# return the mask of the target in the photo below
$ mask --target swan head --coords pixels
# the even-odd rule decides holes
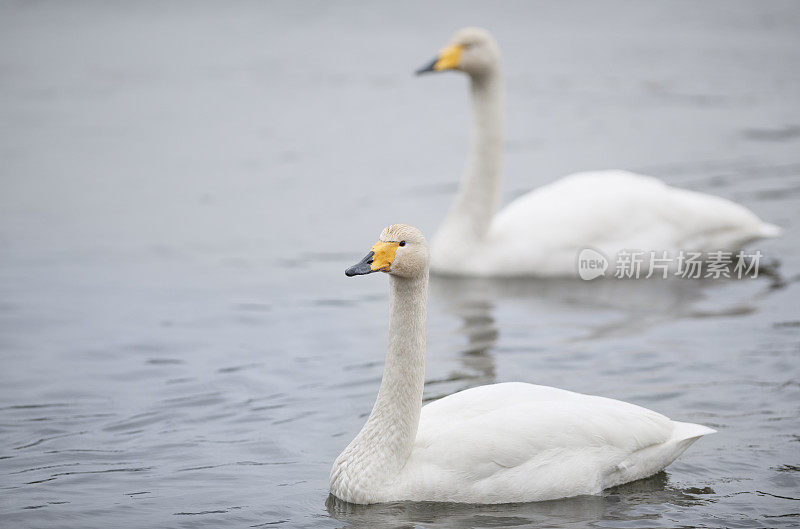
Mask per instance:
[[[412,278],[427,275],[429,260],[429,252],[427,240],[419,229],[408,225],[400,224],[392,224],[384,229],[379,237],[379,241],[374,244],[367,255],[358,263],[348,268],[344,273],[349,277],[369,274],[375,272],[384,272],[399,277]]]
[[[450,70],[458,70],[474,76],[489,73],[499,64],[500,58],[499,48],[495,40],[486,29],[475,27],[467,27],[456,31],[445,47],[441,49],[438,55],[433,61],[416,72],[418,74]]]

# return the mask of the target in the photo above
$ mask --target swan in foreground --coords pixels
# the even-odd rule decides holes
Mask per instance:
[[[723,198],[668,186],[655,178],[618,170],[577,173],[518,197],[498,214],[497,209],[500,201],[504,128],[504,82],[499,48],[488,31],[478,28],[465,28],[457,31],[435,60],[416,73],[458,70],[469,75],[474,119],[471,147],[466,170],[456,198],[432,243],[431,268],[436,273],[483,276],[575,276],[578,252],[588,247],[598,250],[611,260],[621,249],[675,253],[680,250],[703,251],[734,251],[755,239],[778,236],[780,228],[762,221],[745,207]]]
[[[467,389],[422,406],[425,366],[425,335],[429,256],[427,241],[418,229],[397,223],[384,229],[379,240],[363,260],[345,271],[347,277],[380,271],[388,273],[391,287],[388,350],[381,384],[374,407],[361,431],[336,459],[330,474],[330,492],[342,501],[363,504],[397,501],[426,501],[493,504],[547,500],[585,494],[595,494],[608,487],[647,477],[662,470],[698,438],[715,431],[704,426],[674,421],[658,413],[625,402],[526,383],[502,383]]]

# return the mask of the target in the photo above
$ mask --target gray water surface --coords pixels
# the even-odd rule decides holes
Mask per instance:
[[[343,3],[311,2],[230,3],[8,2],[0,5],[0,525],[11,527],[786,527],[800,524],[800,236],[800,5],[792,2]],[[756,244],[774,272],[751,281],[481,281],[432,278],[429,312],[426,400],[476,385],[517,379],[622,399],[720,431],[698,442],[663,473],[595,496],[520,505],[482,506],[428,504],[344,505],[327,498],[329,464],[362,426],[380,383],[387,325],[387,279],[380,275],[347,279],[342,270],[363,256],[386,223],[413,223],[432,236],[453,196],[467,150],[468,124],[466,80],[454,73],[415,79],[412,70],[430,60],[452,31],[468,23],[490,27],[504,50],[509,112],[505,200],[573,171],[622,167],[658,176],[670,184],[732,198],[785,229],[784,237]]]

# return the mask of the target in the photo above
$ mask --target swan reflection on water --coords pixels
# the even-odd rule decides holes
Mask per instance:
[[[785,284],[776,271],[766,269],[760,279],[728,280],[647,279],[633,280],[602,279],[591,281],[564,278],[550,279],[520,278],[510,279],[474,278],[432,275],[430,285],[431,309],[460,322],[454,336],[437,347],[451,355],[456,351],[459,368],[449,370],[447,375],[426,380],[425,402],[429,402],[469,387],[497,382],[495,353],[506,349],[534,354],[576,343],[636,335],[654,326],[678,320],[744,315],[757,311],[759,300]],[[504,317],[502,332],[498,317]],[[497,346],[502,334],[503,344]]]
[[[367,505],[358,505],[344,502],[331,495],[326,498],[326,508],[330,516],[344,523],[343,527],[366,528],[387,528],[424,526],[450,528],[535,526],[559,527],[584,527],[588,523],[601,519],[613,519],[619,521],[634,521],[647,517],[649,526],[658,527],[661,516],[652,511],[642,514],[642,504],[689,506],[716,501],[707,496],[715,493],[711,489],[679,488],[670,484],[668,474],[663,471],[654,476],[606,490],[595,496],[581,496],[556,500],[529,503],[488,505],[422,502],[401,502]],[[674,520],[665,520],[665,527],[674,525]],[[554,520],[559,520],[561,525],[553,526]]]
[[[622,280],[608,278],[591,281],[564,278],[552,279],[500,279],[433,276],[431,282],[431,298],[434,303],[440,303],[445,312],[463,319],[465,332],[472,344],[473,328],[494,321],[493,310],[498,303],[510,303],[536,330],[547,325],[558,324],[562,326],[569,324],[566,335],[560,337],[566,341],[587,340],[609,336],[634,334],[657,324],[678,319],[736,315],[754,312],[757,306],[756,300],[781,286],[780,280],[765,276],[759,279],[725,280],[650,279]],[[713,300],[713,305],[703,304],[708,300]]]

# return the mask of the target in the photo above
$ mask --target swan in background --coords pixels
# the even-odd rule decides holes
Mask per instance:
[[[625,402],[526,383],[502,383],[467,389],[422,406],[425,366],[425,333],[428,286],[429,253],[427,241],[418,229],[397,223],[384,229],[378,241],[362,261],[346,270],[347,277],[380,271],[390,274],[390,319],[387,355],[382,380],[375,404],[362,430],[335,460],[330,475],[330,491],[333,496],[349,503],[366,504],[396,501],[425,501],[492,504],[536,501],[598,493],[603,489],[656,474],[675,459],[696,439],[715,430],[700,425],[673,421],[658,413]]]
[[[431,270],[442,274],[485,276],[575,276],[578,252],[585,248],[593,248],[611,259],[622,249],[676,253],[680,250],[704,251],[734,251],[753,240],[780,235],[779,227],[764,222],[746,208],[724,198],[668,186],[655,178],[618,170],[577,173],[541,187],[518,198],[499,212],[504,131],[504,82],[498,45],[489,32],[480,28],[465,28],[457,31],[435,60],[416,73],[458,70],[469,75],[474,122],[468,163],[456,198],[432,243]]]

